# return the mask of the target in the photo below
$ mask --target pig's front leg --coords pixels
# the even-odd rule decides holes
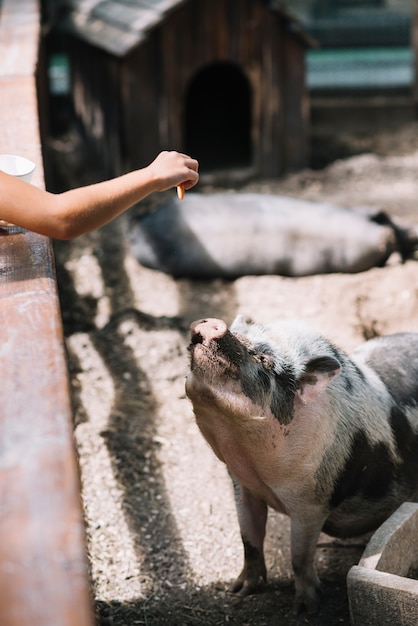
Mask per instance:
[[[252,495],[250,491],[243,487],[233,479],[235,501],[238,518],[244,549],[244,566],[240,574],[231,587],[230,590],[240,596],[246,596],[256,591],[266,580],[266,568],[263,550],[263,545],[266,531],[267,511],[267,505],[257,498]]]
[[[319,598],[320,582],[314,566],[314,556],[318,538],[325,520],[322,516],[311,515],[306,511],[306,518],[301,519],[292,517],[291,522],[291,557],[295,580],[295,587],[294,612],[299,613],[302,609],[306,608],[307,612],[311,614],[316,613],[319,607]]]

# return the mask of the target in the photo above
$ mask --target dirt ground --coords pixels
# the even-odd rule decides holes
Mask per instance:
[[[303,317],[348,351],[366,338],[399,330],[418,330],[418,264],[411,260],[403,265],[395,254],[386,266],[355,275],[322,275],[295,279],[278,276],[243,277],[232,282],[176,280],[159,272],[141,267],[131,255],[124,235],[130,224],[127,214],[101,230],[72,242],[55,243],[55,252],[75,414],[75,438],[80,461],[90,563],[99,626],[201,626],[265,626],[307,624],[314,626],[350,625],[345,579],[348,569],[359,560],[365,544],[360,540],[341,542],[321,534],[315,560],[323,585],[323,604],[318,616],[292,615],[293,583],[289,551],[289,519],[272,512],[269,518],[266,551],[269,580],[263,592],[240,600],[227,591],[242,565],[242,549],[229,479],[222,464],[216,459],[196,428],[191,407],[183,388],[188,365],[188,326],[192,320],[210,315],[231,322],[237,311],[260,322],[280,317]],[[390,132],[355,138],[364,153],[334,162],[322,170],[306,170],[278,181],[247,185],[242,190],[268,191],[316,200],[331,200],[347,206],[379,206],[407,225],[417,221],[418,176],[418,125],[411,124]],[[68,165],[69,152],[63,143],[55,146],[62,173]]]

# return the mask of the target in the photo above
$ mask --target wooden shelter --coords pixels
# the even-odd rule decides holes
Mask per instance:
[[[65,0],[57,14],[57,25],[67,33],[74,109],[88,138],[109,174],[146,164],[162,149],[178,149],[191,153],[199,159],[202,173],[234,172],[242,177],[272,178],[307,165],[309,109],[305,84],[305,49],[313,43],[302,30],[298,21],[276,2],[255,0]]]

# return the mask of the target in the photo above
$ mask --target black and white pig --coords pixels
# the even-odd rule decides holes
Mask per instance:
[[[228,330],[226,322],[216,319],[198,320],[191,325],[191,370],[186,381],[186,392],[193,405],[198,427],[218,458],[226,464],[233,481],[237,512],[244,549],[244,567],[231,589],[242,596],[251,593],[266,579],[263,545],[268,506],[291,517],[291,555],[295,581],[295,611],[304,607],[310,612],[317,611],[319,582],[313,563],[317,539],[321,531],[337,537],[353,537],[374,530],[404,501],[416,501],[418,494],[418,333],[400,333],[370,340],[362,345],[350,356],[301,322],[282,321],[267,325],[248,323],[239,315]]]
[[[207,194],[189,193],[183,202],[174,197],[150,213],[133,219],[128,235],[134,257],[142,264],[177,277],[234,279],[240,276],[275,274],[290,276],[303,276],[338,272],[353,273],[365,271],[376,266],[383,266],[396,251],[404,261],[418,256],[418,228],[396,225],[385,212],[378,209],[357,207],[353,209],[324,202],[316,202],[272,194],[242,193]]]

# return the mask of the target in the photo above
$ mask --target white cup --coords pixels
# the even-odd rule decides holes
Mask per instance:
[[[4,154],[0,154],[0,170],[27,182],[31,181],[33,173],[35,169],[35,163],[30,160],[20,156]]]
[[[35,169],[35,163],[30,160],[20,156],[4,154],[0,154],[0,170],[21,180],[31,183],[32,175]],[[0,228],[3,228],[7,226],[13,226],[13,224],[0,219]]]

